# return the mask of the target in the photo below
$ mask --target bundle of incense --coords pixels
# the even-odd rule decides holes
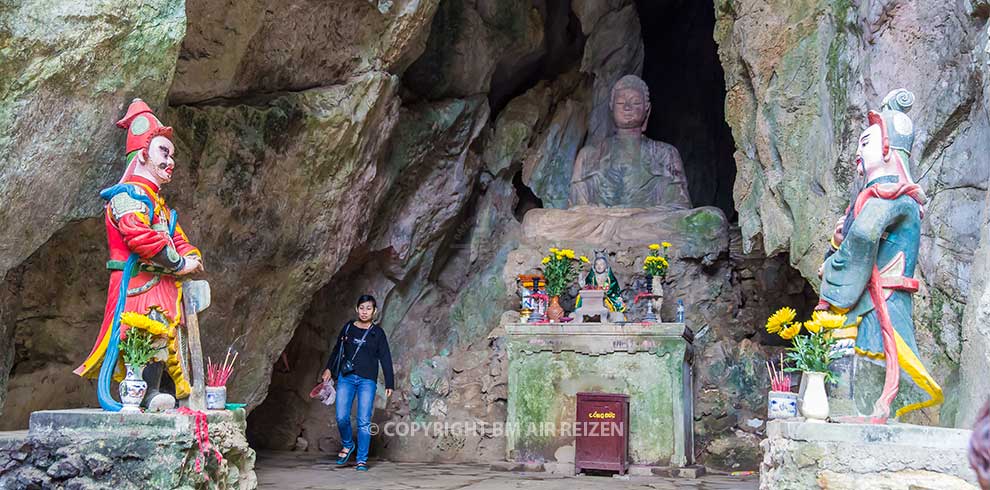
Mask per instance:
[[[771,381],[771,391],[780,391],[785,392],[790,391],[791,381],[790,375],[784,374],[783,367],[783,360],[781,357],[780,370],[778,371],[774,369],[773,364],[768,360],[766,364]]]
[[[229,348],[226,357],[222,364],[214,364],[208,356],[208,368],[206,384],[211,387],[220,387],[225,386],[228,379],[231,374],[234,363],[239,353],[235,351],[232,359],[230,356],[232,352]]]

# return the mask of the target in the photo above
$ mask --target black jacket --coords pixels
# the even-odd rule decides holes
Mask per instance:
[[[339,368],[344,365],[346,359],[352,359],[355,366],[355,374],[363,378],[369,379],[377,382],[378,376],[378,368],[380,363],[384,374],[385,384],[386,389],[394,389],[394,374],[390,350],[385,332],[379,325],[373,323],[367,332],[364,345],[357,351],[357,347],[365,331],[349,321],[341,330],[326,366],[331,372],[333,380],[337,378]],[[343,354],[340,353],[343,344]]]

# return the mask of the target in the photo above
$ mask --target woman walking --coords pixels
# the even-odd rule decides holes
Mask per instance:
[[[346,465],[355,449],[350,421],[353,402],[357,397],[357,422],[358,426],[356,459],[358,471],[368,471],[367,460],[371,437],[370,426],[377,384],[379,363],[384,373],[386,397],[390,397],[394,387],[394,377],[391,356],[385,332],[373,319],[377,309],[376,299],[369,295],[362,295],[357,302],[356,311],[358,319],[347,322],[341,330],[322,377],[324,381],[336,379],[336,418],[343,448],[338,453],[337,465]]]

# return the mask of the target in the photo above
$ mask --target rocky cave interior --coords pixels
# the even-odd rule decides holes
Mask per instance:
[[[483,330],[450,328],[447,310],[477,271],[475,263],[480,255],[467,239],[478,222],[478,203],[493,179],[511,180],[512,218],[518,223],[527,210],[545,205],[523,180],[522,162],[516,162],[496,176],[483,172],[472,186],[468,204],[434,254],[429,268],[402,271],[397,250],[364,248],[354,252],[330,282],[313,296],[311,305],[275,367],[267,398],[250,414],[249,437],[255,447],[282,450],[312,448],[331,453],[338,444],[326,410],[305,397],[341,325],[352,316],[350,299],[364,291],[386,292],[383,319],[391,328],[393,355],[406,361],[397,365],[397,378],[410,381],[412,388],[404,403],[392,403],[374,416],[378,421],[398,415],[422,422],[428,416],[475,417],[482,420],[504,418],[505,400],[497,395],[483,396],[484,401],[461,398],[461,408],[439,400],[452,396],[454,377],[464,384],[463,367],[449,368],[445,358],[454,357],[453,363],[477,362],[478,351],[498,362],[497,348]],[[649,137],[674,144],[681,151],[694,204],[720,207],[732,223],[736,215],[732,199],[735,165],[731,132],[724,118],[725,84],[713,36],[715,17],[712,4],[685,0],[641,1],[634,3],[642,23],[643,77],[648,85],[653,109],[646,133]],[[495,69],[488,98],[493,121],[510,101],[542,82],[547,83],[579,67],[586,39],[568,1],[550,0],[545,4],[545,52],[505,70]],[[813,290],[787,263],[786,253],[767,260],[759,252],[737,257],[732,273],[738,281],[759,283],[761,290],[739,300],[762,305],[760,295],[798,298],[808,304],[814,296]],[[412,105],[430,100],[429,85],[421,81],[416,62],[407,73],[403,103]],[[748,328],[734,336],[771,346],[780,344],[779,340]],[[512,309],[512,294],[505,298],[487,298],[504,309]],[[486,446],[482,440],[478,452],[498,457],[499,445]],[[430,458],[451,458],[443,440]],[[464,313],[466,318],[480,322],[484,315]],[[375,236],[387,223],[377,222],[371,233]],[[438,16],[433,26],[443,28],[443,17]],[[510,236],[510,230],[495,232]],[[734,463],[735,454],[725,459]]]
[[[718,287],[707,302],[691,306],[689,321],[695,325],[695,455],[708,466],[730,469],[757,467],[761,429],[747,422],[765,417],[765,395],[751,387],[767,385],[763,362],[783,345],[760,330],[765,317],[780,305],[812,306],[815,295],[805,270],[821,251],[808,244],[797,251],[774,241],[768,258],[759,235],[739,230],[746,192],[733,188],[745,162],[751,169],[752,134],[735,142],[729,125],[749,112],[725,87],[743,71],[718,24],[737,20],[726,3],[683,0],[441,0],[430,13],[422,50],[405,47],[395,53],[376,43],[416,36],[391,30],[409,1],[291,1],[293,9],[262,0],[252,2],[264,15],[242,8],[221,9],[205,0],[187,0],[185,36],[160,118],[177,127],[179,157],[189,163],[166,193],[170,204],[196,221],[184,226],[205,251],[215,303],[202,317],[205,351],[216,354],[234,345],[244,358],[232,380],[232,399],[249,403],[249,438],[257,449],[335,451],[337,441],[329,410],[306,397],[322,369],[334,337],[361,293],[372,292],[385,304],[381,316],[396,359],[398,391],[375,412],[375,420],[505,420],[506,368],[497,326],[518,301],[501,279],[508,252],[517,244],[522,213],[535,207],[560,207],[569,176],[553,173],[584,144],[604,135],[602,81],[619,73],[640,72],[650,88],[653,108],[646,135],[676,145],[683,158],[694,203],[722,208],[731,223],[729,252],[711,263],[690,265]],[[105,302],[105,238],[97,200],[80,207],[46,241],[7,272],[0,295],[2,319],[14,348],[0,430],[23,429],[32,410],[95,405],[94,384],[70,373],[88,351]],[[488,433],[465,439],[447,436],[375,440],[374,452],[395,459],[482,461],[504,457],[504,440]],[[961,326],[965,286],[948,290],[931,314]],[[959,353],[940,333],[921,338],[935,352]],[[840,178],[824,181],[835,212],[845,197]],[[105,186],[120,169],[119,154],[110,169],[85,175]],[[675,287],[690,287],[685,269],[672,273]],[[958,365],[935,368],[958,377]],[[822,220],[807,227],[825,233]]]

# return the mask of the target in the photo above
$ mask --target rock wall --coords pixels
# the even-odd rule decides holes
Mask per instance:
[[[123,133],[112,125],[132,97],[142,96],[176,131],[180,166],[165,193],[192,240],[204,250],[214,303],[201,319],[207,355],[218,355],[231,344],[243,352],[229,395],[252,408],[250,436],[263,447],[335,451],[328,410],[305,398],[358,294],[372,291],[383,303],[382,319],[395,353],[399,388],[391,400],[380,400],[376,420],[434,421],[505,420],[505,357],[496,327],[510,318],[515,293],[502,277],[511,251],[519,247],[521,218],[530,207],[564,207],[573,156],[580,147],[608,134],[608,89],[622,74],[643,72],[645,53],[640,18],[645,9],[631,0],[405,0],[381,1],[159,0],[119,9],[24,0],[0,10],[5,59],[0,75],[0,189],[0,222],[8,232],[0,240],[0,430],[25,426],[30,410],[95,405],[94,387],[69,372],[88,352],[103,309],[106,272],[98,190],[115,181],[122,168]],[[709,263],[685,268],[718,288],[697,318],[696,429],[701,459],[723,468],[756,468],[763,429],[763,362],[781,347],[759,329],[767,314],[783,304],[808,307],[826,235],[848,201],[852,148],[864,114],[891,88],[906,86],[918,95],[914,173],[930,195],[920,274],[927,284],[916,307],[923,356],[947,389],[949,400],[942,412],[927,413],[924,423],[963,423],[976,407],[980,371],[987,361],[985,277],[972,252],[987,242],[986,191],[990,174],[986,82],[987,2],[879,1],[857,5],[841,0],[715,0],[716,40],[726,82],[725,115],[736,145],[734,205],[740,216],[727,248]],[[504,439],[483,432],[465,438],[433,437],[378,440],[380,454],[444,460],[490,459],[504,453]],[[726,175],[721,162],[702,162],[700,175]],[[716,192],[710,205],[731,202]]]
[[[926,285],[915,304],[915,317],[922,357],[948,391],[940,423],[952,425],[958,402],[960,353],[963,346],[962,319],[971,286],[972,259],[981,233],[972,223],[980,221],[990,173],[990,161],[979,156],[988,152],[990,124],[984,92],[986,77],[983,51],[988,13],[985,2],[919,2],[885,1],[858,3],[842,1],[772,2],[745,1],[716,1],[717,23],[715,34],[726,76],[726,113],[736,144],[737,175],[734,196],[746,251],[760,241],[769,254],[788,252],[792,263],[809,281],[817,282],[816,272],[833,226],[849,202],[849,186],[854,174],[854,142],[865,125],[865,115],[889,90],[905,86],[918,96],[911,114],[918,132],[912,150],[912,173],[929,194],[918,273]],[[938,424],[940,414],[931,411],[918,420]]]
[[[21,264],[59,230],[74,221],[97,215],[101,207],[94,193],[123,169],[119,153],[125,136],[113,125],[136,95],[160,108],[171,83],[176,59],[186,26],[183,0],[157,0],[122,6],[97,2],[85,3],[20,0],[6,3],[0,11],[0,36],[3,40],[3,66],[0,70],[0,153],[4,154],[0,169],[0,225],[5,232],[0,241],[0,280],[6,278],[10,269]],[[4,405],[6,381],[12,367],[15,328],[6,307],[0,325],[0,409]]]

